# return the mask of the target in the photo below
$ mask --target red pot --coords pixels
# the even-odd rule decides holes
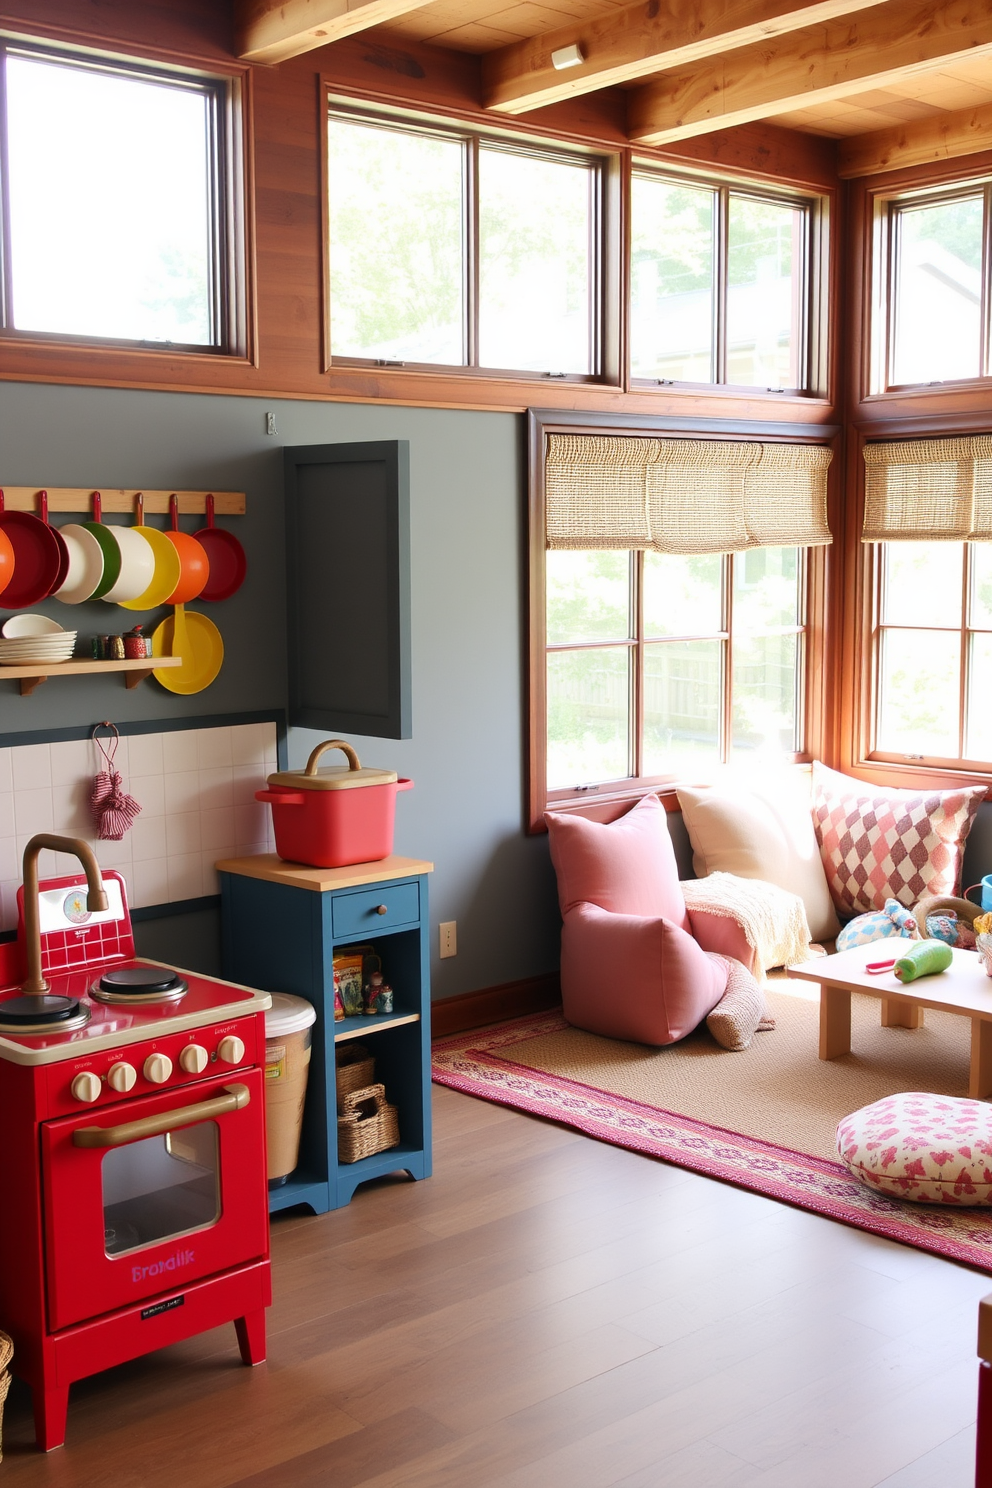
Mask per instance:
[[[315,747],[304,771],[281,771],[268,777],[268,789],[256,792],[256,799],[271,805],[277,854],[285,860],[320,867],[340,867],[381,860],[392,854],[396,794],[412,788],[412,780],[398,778],[395,772],[362,767],[353,748],[341,740],[332,740]],[[317,760],[327,749],[343,749],[350,763],[317,771]]]

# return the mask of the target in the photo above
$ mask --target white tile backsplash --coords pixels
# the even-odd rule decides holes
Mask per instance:
[[[253,799],[276,766],[276,725],[254,724],[128,736],[120,741],[114,766],[121,771],[125,789],[142,805],[141,813],[120,842],[97,840],[89,803],[94,775],[105,765],[91,740],[0,748],[0,926],[8,930],[16,925],[16,897],[25,842],[38,831],[54,831],[91,840],[100,863],[123,873],[132,909],[218,893],[214,862],[223,857],[274,850],[270,810]],[[42,878],[78,872],[76,858],[46,850],[39,857]]]
[[[171,735],[155,734],[138,734],[129,736],[129,764],[131,773],[135,776],[161,776],[163,772],[163,741],[169,739]]]
[[[12,765],[13,787],[15,791],[43,787],[50,789],[52,783],[51,770],[50,744],[33,744],[12,748]]]

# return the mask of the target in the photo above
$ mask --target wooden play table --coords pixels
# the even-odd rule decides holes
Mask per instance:
[[[864,971],[866,964],[899,956],[909,942],[893,937],[788,968],[789,977],[820,983],[819,1059],[831,1060],[851,1051],[851,992],[865,993],[880,999],[882,1027],[920,1028],[925,1007],[964,1015],[971,1020],[971,1056],[968,1096],[979,1100],[992,1094],[992,980],[986,975],[977,952],[953,949],[953,963],[946,971],[904,984],[891,971],[873,976]]]

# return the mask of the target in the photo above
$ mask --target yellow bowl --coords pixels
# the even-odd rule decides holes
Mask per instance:
[[[179,583],[181,567],[178,551],[165,533],[154,527],[143,525],[136,528],[151,546],[155,562],[152,580],[144,592],[131,601],[122,602],[121,607],[137,611],[154,609],[167,602]]]

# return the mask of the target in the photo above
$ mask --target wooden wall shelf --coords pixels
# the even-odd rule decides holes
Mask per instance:
[[[99,488],[103,512],[135,513],[137,495],[143,495],[145,513],[168,514],[171,494],[177,495],[180,514],[205,515],[207,494],[213,494],[215,514],[219,516],[244,515],[246,508],[246,493],[225,491],[195,491],[123,490]],[[73,488],[1,486],[6,509],[40,514],[40,495],[43,489],[47,492],[49,512],[90,513],[96,488]]]
[[[20,680],[20,695],[29,695],[50,677],[117,672],[125,673],[125,686],[131,690],[152,674],[155,669],[182,666],[183,657],[164,656],[139,659],[115,660],[81,660],[46,664],[36,663],[17,666],[0,666],[0,680]]]

